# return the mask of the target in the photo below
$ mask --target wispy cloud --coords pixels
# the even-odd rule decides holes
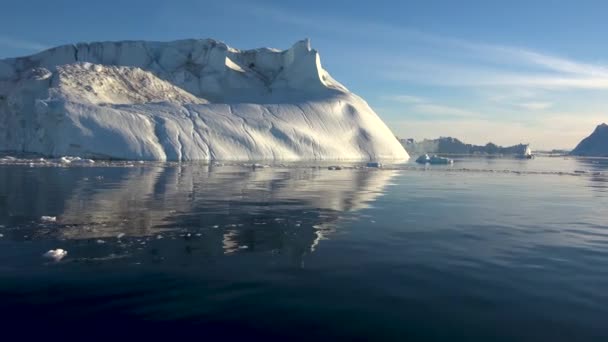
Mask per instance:
[[[554,89],[608,89],[608,66],[589,63],[561,57],[520,47],[481,43],[423,32],[412,28],[396,26],[367,20],[298,12],[294,13],[275,6],[253,6],[239,3],[240,8],[255,16],[280,23],[299,27],[310,31],[338,34],[348,38],[361,40],[361,46],[357,46],[361,55],[367,56],[370,66],[376,69],[379,76],[389,80],[397,80],[432,85],[478,87],[511,87],[515,86],[531,88]]]
[[[427,102],[427,100],[421,97],[409,95],[386,95],[381,97],[382,100],[396,102],[404,104],[417,104]]]
[[[467,117],[478,117],[481,115],[474,111],[469,110],[451,106],[440,105],[431,103],[426,103],[422,104],[413,105],[411,109],[415,112],[426,114],[429,114],[437,116],[444,116]]]
[[[554,104],[550,102],[525,102],[523,103],[519,103],[518,106],[524,109],[531,110],[545,110],[551,108]]]
[[[391,102],[395,102],[404,105],[403,110],[412,113],[421,114],[425,114],[425,117],[479,117],[480,114],[472,110],[462,108],[458,107],[435,103],[435,102],[422,97],[409,95],[386,95],[381,97],[381,100]]]
[[[30,50],[34,51],[41,50],[48,48],[48,46],[37,42],[11,37],[6,35],[0,34],[0,46],[17,49]]]
[[[455,64],[438,61],[412,61],[395,65],[380,72],[382,76],[391,80],[398,80],[430,85],[478,87],[520,87],[546,89],[552,90],[561,89],[608,89],[608,74],[604,75],[595,71],[583,71],[587,67],[595,68],[595,70],[602,70],[602,67],[595,67],[580,63],[578,67],[582,70],[575,74],[573,70],[567,72],[556,70],[545,72],[538,70],[528,71],[535,64],[505,65],[501,67],[493,67],[479,66],[472,64]]]

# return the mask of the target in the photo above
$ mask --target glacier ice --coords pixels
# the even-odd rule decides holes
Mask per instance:
[[[56,222],[57,220],[56,216],[41,216],[40,220],[43,222]]]
[[[364,100],[350,92],[322,68],[318,52],[311,48],[308,40],[301,41],[284,51],[266,48],[241,51],[213,39],[164,42],[131,41],[88,43],[60,46],[31,56],[0,60],[0,150],[40,154],[53,157],[72,156],[84,158],[77,160],[64,159],[65,163],[87,163],[89,159],[168,160],[316,160],[329,159],[372,160],[385,159],[406,160],[408,155],[390,130]]]
[[[69,253],[65,250],[61,249],[53,249],[55,250],[50,250],[43,254],[43,257],[54,260],[55,262],[59,261],[65,257]]]

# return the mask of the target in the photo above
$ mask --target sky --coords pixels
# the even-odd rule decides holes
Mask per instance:
[[[286,49],[300,39],[311,38],[313,48],[319,51],[324,68],[348,88],[365,99],[398,137],[421,139],[452,136],[469,143],[484,144],[490,141],[502,145],[529,143],[536,149],[571,149],[600,123],[608,121],[608,1],[511,0],[409,1],[331,1],[327,0],[285,1],[104,0],[95,2],[59,0],[10,0],[3,3],[0,13],[0,58],[26,55],[61,44],[110,40],[152,40],[163,41],[188,38],[215,38],[241,50],[265,46]]]

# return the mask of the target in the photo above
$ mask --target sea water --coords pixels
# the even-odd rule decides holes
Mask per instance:
[[[367,167],[367,163],[293,164],[99,162],[68,165],[59,161],[5,159],[0,168],[0,325],[2,331],[50,338],[68,335],[111,338],[194,337],[198,340],[232,339],[265,340],[490,340],[545,341],[603,340],[608,339],[608,161],[557,157],[526,160],[499,158],[456,158],[455,165],[425,166],[413,163]],[[43,257],[47,251],[58,249],[68,251],[59,261]]]

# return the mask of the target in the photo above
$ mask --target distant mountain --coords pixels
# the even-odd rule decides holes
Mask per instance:
[[[593,133],[589,136],[581,141],[577,146],[571,153],[572,155],[583,156],[587,156],[608,157],[608,125],[604,123],[597,126]]]
[[[429,153],[475,155],[516,155],[523,156],[532,154],[531,150],[528,144],[521,144],[508,147],[502,147],[492,143],[489,143],[483,146],[477,145],[467,144],[455,138],[449,137],[442,137],[438,139],[426,139],[422,141],[416,142],[411,139],[400,139],[400,141],[409,154],[419,155]]]

